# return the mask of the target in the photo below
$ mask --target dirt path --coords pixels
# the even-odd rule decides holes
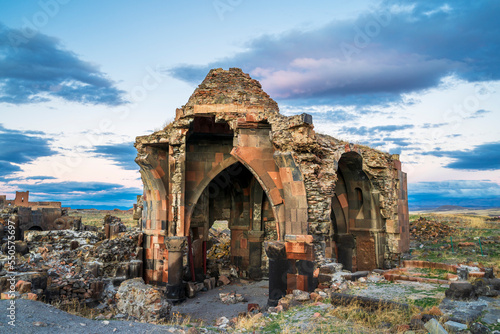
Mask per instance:
[[[172,312],[179,312],[190,316],[192,320],[198,319],[209,325],[213,325],[216,319],[223,316],[229,319],[237,317],[240,312],[246,312],[248,303],[255,303],[262,307],[266,306],[268,299],[268,280],[264,280],[257,282],[250,282],[246,284],[238,283],[231,283],[230,285],[222,286],[206,292],[198,292],[194,299],[188,299],[183,303],[172,307]],[[245,303],[227,304],[222,303],[219,298],[219,293],[227,293],[234,292],[243,295],[247,301]]]

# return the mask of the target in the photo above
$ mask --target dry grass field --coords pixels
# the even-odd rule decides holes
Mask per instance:
[[[83,224],[87,225],[98,226],[98,227],[102,226],[103,219],[107,214],[120,218],[123,223],[128,227],[134,226],[133,218],[133,214],[132,210],[117,210],[119,209],[111,210],[82,209],[72,209],[67,213],[71,216],[81,216]]]

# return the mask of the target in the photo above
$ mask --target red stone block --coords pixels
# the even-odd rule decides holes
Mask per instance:
[[[304,275],[297,275],[296,279],[296,283],[297,289],[304,291],[308,291],[308,277]]]
[[[283,186],[279,172],[275,171],[269,171],[267,172],[269,176],[273,181],[275,185],[278,189],[283,189]]]
[[[23,281],[24,280],[19,280],[16,284],[16,291],[17,291],[22,294],[22,293],[26,293],[31,292],[31,282]]]
[[[274,188],[270,190],[269,193],[270,200],[273,205],[278,205],[284,202],[283,201],[283,200],[280,192],[278,188]]]
[[[162,282],[168,283],[168,271],[162,271]]]
[[[222,153],[216,153],[215,156],[215,162],[219,163],[223,161],[224,159],[224,154]]]
[[[147,269],[146,268],[145,273],[144,279],[146,284],[150,284],[148,283],[153,280],[153,270],[149,269]]]
[[[152,280],[155,281],[162,281],[162,275],[163,271],[154,270],[152,274]]]
[[[160,178],[164,176],[165,174],[165,172],[164,172],[162,167],[160,166],[162,165],[158,165],[155,169],[159,177]]]
[[[298,196],[306,196],[306,190],[303,182],[299,181],[293,181],[295,182],[291,182],[291,188],[293,196],[297,197]]]
[[[348,204],[347,201],[346,194],[341,194],[337,196],[338,199],[342,208],[347,208]]]
[[[293,290],[297,289],[297,275],[293,274],[287,273],[287,293],[291,293]]]
[[[186,181],[191,182],[195,182],[197,178],[197,172],[193,171],[187,171],[186,174]]]

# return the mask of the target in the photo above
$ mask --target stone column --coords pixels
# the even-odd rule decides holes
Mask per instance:
[[[187,237],[165,237],[165,245],[168,252],[168,273],[167,294],[167,298],[174,303],[185,300],[185,287],[182,280],[183,272],[183,251],[186,247],[187,241]]]
[[[279,299],[286,295],[288,262],[286,256],[285,244],[282,242],[272,241],[274,242],[265,242],[265,250],[269,260],[269,294],[268,305],[273,307],[278,305]]]
[[[249,249],[249,267],[248,272],[251,279],[257,280],[262,278],[262,272],[261,268],[262,262],[262,244],[264,237],[264,231],[248,231]]]

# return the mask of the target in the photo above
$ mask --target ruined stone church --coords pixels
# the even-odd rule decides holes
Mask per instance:
[[[343,141],[315,132],[311,115],[304,114],[287,117],[279,113],[278,104],[264,92],[259,82],[237,68],[211,70],[183,107],[176,110],[175,120],[163,129],[136,139],[137,159],[144,185],[142,227],[144,234],[144,277],[147,283],[165,286],[170,300],[182,300],[185,295],[183,275],[186,265],[195,274],[206,273],[208,231],[215,221],[227,221],[231,236],[230,257],[239,275],[253,279],[269,277],[269,300],[271,305],[290,289],[312,290],[317,286],[318,267],[329,261],[341,262],[344,268],[353,271],[390,267],[409,246],[409,225],[406,175],[402,170],[398,155],[392,155],[364,146]]]

